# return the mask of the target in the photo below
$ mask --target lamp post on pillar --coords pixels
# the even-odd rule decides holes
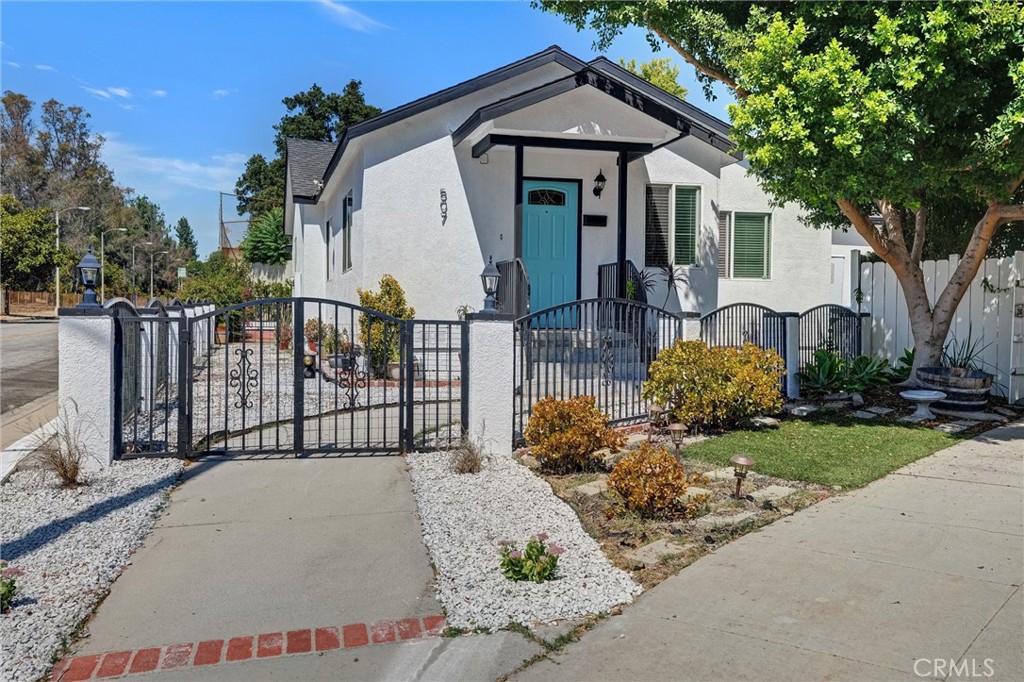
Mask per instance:
[[[88,212],[92,208],[85,206],[76,206],[55,210],[56,238],[55,242],[56,246],[56,252],[55,256],[57,260],[55,267],[55,314],[58,314],[60,306],[60,268],[59,264],[60,236],[60,217],[61,213],[74,210]]]

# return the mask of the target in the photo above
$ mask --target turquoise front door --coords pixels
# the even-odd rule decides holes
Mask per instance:
[[[577,299],[579,212],[579,184],[575,182],[526,180],[523,185],[523,202],[522,257],[530,282],[530,310],[535,312]]]

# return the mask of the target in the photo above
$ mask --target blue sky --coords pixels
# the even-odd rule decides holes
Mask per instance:
[[[340,91],[350,78],[362,79],[367,101],[386,110],[557,44],[581,58],[594,57],[592,33],[578,33],[558,18],[530,8],[529,2],[402,2],[337,3],[326,0],[279,2],[5,2],[0,5],[3,89],[24,93],[38,104],[51,98],[83,107],[91,114],[92,129],[106,137],[104,156],[119,182],[159,203],[171,223],[185,215],[195,230],[203,255],[217,247],[218,191],[232,191],[246,159],[255,152],[273,155],[272,127],[285,111],[279,100],[318,83],[327,91]],[[607,56],[648,60],[652,54],[641,31],[632,31],[618,39]],[[691,102],[724,119],[725,98],[706,103],[689,67],[677,59]],[[236,220],[235,208],[226,205],[225,216]]]

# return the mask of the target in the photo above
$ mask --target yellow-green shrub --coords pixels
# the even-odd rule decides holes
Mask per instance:
[[[625,437],[619,434],[608,426],[608,419],[595,405],[595,398],[591,396],[580,396],[567,400],[557,400],[552,397],[547,397],[535,404],[524,434],[525,439],[532,448],[531,452],[546,469],[563,472],[587,468],[593,464],[593,453],[603,448],[618,449],[624,445]]]
[[[616,464],[606,481],[623,499],[627,508],[644,516],[653,517],[663,516],[678,508],[680,497],[685,493],[688,486],[687,476],[683,465],[663,448],[644,442],[639,448],[629,453]]]
[[[672,418],[681,423],[698,428],[729,427],[757,414],[778,411],[782,404],[780,382],[785,370],[783,359],[773,350],[764,350],[753,344],[744,344],[741,348],[723,347],[708,347],[703,341],[680,341],[662,350],[650,366],[649,377],[642,390],[643,398],[668,406]]]
[[[385,321],[362,312],[359,318],[359,339],[369,360],[370,366],[376,376],[386,376],[389,363],[397,362],[400,358],[400,337],[401,331],[398,323]],[[404,290],[393,276],[385,274],[380,281],[380,293],[375,293],[369,290],[357,289],[360,305],[365,308],[376,311],[400,320],[412,320],[415,316],[415,309],[407,304]]]

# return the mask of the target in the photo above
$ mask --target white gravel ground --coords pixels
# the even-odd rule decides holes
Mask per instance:
[[[448,452],[410,454],[411,476],[423,526],[423,536],[438,572],[437,589],[450,626],[499,628],[512,623],[529,624],[574,618],[605,612],[617,605],[629,602],[643,590],[627,573],[613,566],[592,537],[586,533],[572,508],[556,497],[548,484],[508,457],[492,457],[479,474],[454,474]],[[547,540],[564,548],[554,579],[540,584],[509,581],[501,572],[500,540],[512,541],[521,549],[529,538],[544,531],[551,537]]]
[[[131,555],[151,529],[157,514],[166,501],[168,490],[178,479],[183,466],[179,460],[140,460],[117,463],[101,472],[86,475],[87,485],[69,489],[60,487],[55,475],[39,470],[17,472],[0,489],[0,557],[25,572],[18,579],[14,605],[9,613],[0,615],[0,681],[17,682],[36,680],[50,670],[52,658],[82,619],[88,615],[126,565],[131,562]]]

